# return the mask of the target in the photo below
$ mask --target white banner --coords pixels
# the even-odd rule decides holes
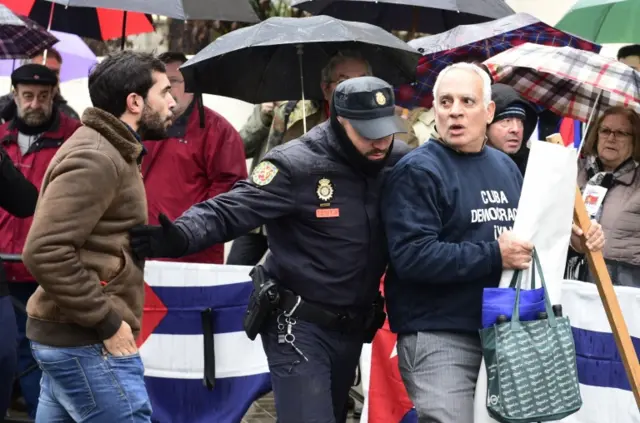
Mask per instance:
[[[561,303],[561,282],[563,278],[571,230],[577,173],[577,160],[575,150],[545,142],[532,142],[523,188],[518,207],[518,212],[513,231],[519,237],[533,242],[540,258],[549,294],[552,304]],[[483,360],[477,382],[475,398],[475,423],[491,423],[496,422],[488,414],[486,407],[487,378],[485,365]],[[504,271],[500,283],[501,287],[509,286],[514,271]],[[530,271],[526,271],[524,280],[529,288]]]

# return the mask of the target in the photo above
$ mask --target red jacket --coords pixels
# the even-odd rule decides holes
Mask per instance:
[[[173,221],[193,205],[230,190],[237,181],[248,178],[243,142],[238,133],[230,123],[216,112],[204,107],[205,128],[200,128],[200,119],[195,99],[187,110],[172,126],[169,131],[170,138],[159,141],[144,141],[147,152],[142,161],[142,170],[147,195],[149,218],[149,224],[158,224],[158,214],[163,213]],[[172,261],[200,263],[224,264],[224,244],[219,244],[201,252]]]
[[[70,118],[59,112],[55,112],[57,116],[49,130],[43,134],[37,141],[33,143],[29,151],[23,156],[17,143],[17,136],[18,132],[12,120],[0,125],[0,143],[16,166],[30,182],[40,189],[44,175],[51,160],[62,143],[68,139],[82,124],[78,121]],[[33,218],[16,218],[0,208],[0,252],[8,254],[21,254]],[[33,281],[33,277],[22,264],[14,263],[4,263],[8,281]]]

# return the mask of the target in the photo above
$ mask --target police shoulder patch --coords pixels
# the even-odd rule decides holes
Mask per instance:
[[[277,174],[279,170],[274,164],[267,160],[265,160],[258,164],[252,173],[251,179],[255,184],[260,186],[264,186],[270,183],[274,178]]]

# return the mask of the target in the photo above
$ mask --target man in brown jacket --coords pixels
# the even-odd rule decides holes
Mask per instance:
[[[173,101],[164,64],[151,55],[126,51],[106,57],[89,76],[89,89],[93,107],[86,110],[82,117],[82,125],[56,153],[45,174],[34,218],[23,253],[23,261],[40,286],[28,301],[27,337],[31,340],[33,354],[42,370],[41,394],[36,417],[36,423],[72,421],[96,423],[131,422],[151,422],[151,407],[144,383],[144,370],[136,345],[144,299],[143,263],[133,257],[129,248],[128,229],[147,222],[147,204],[140,169],[143,147],[139,139],[163,139],[171,122]]]

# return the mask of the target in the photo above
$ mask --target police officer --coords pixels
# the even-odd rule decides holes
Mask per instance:
[[[277,284],[279,296],[277,307],[261,327],[261,337],[270,368],[278,418],[280,423],[332,423],[346,421],[348,393],[353,381],[363,342],[369,342],[384,320],[378,287],[387,263],[387,253],[378,207],[380,187],[385,171],[410,149],[407,145],[394,139],[394,134],[404,132],[405,125],[394,113],[394,97],[391,85],[375,77],[360,77],[341,82],[335,90],[331,107],[331,118],[296,140],[271,150],[257,166],[248,180],[237,183],[231,191],[193,206],[173,223],[161,214],[159,226],[140,226],[131,231],[131,246],[138,257],[176,257],[200,251],[214,244],[229,241],[264,223],[268,227],[270,250],[264,265],[265,274]]]

